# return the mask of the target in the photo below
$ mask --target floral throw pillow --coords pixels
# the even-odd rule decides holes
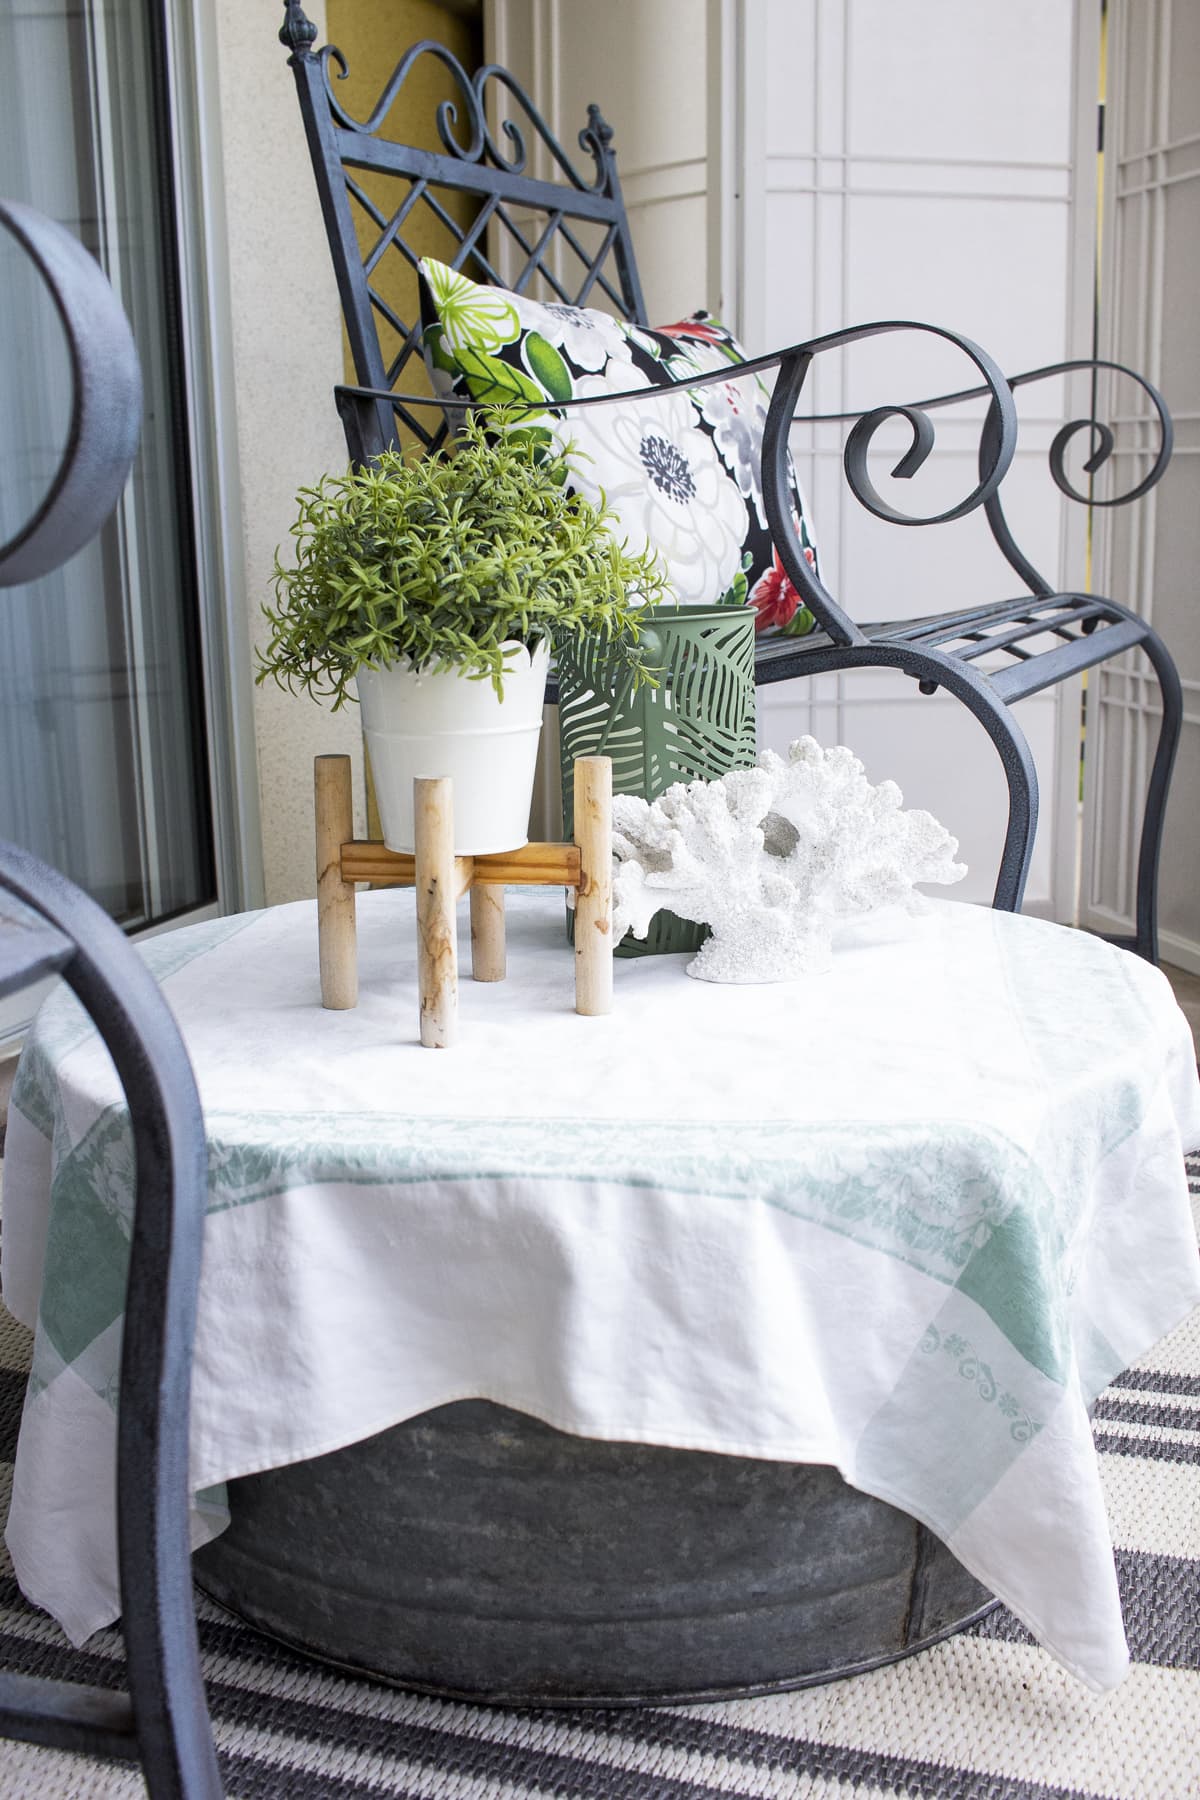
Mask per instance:
[[[642,328],[587,308],[539,303],[507,290],[479,284],[437,261],[420,263],[424,352],[435,390],[488,404],[556,402],[646,388],[663,390],[656,401],[622,399],[569,413],[528,416],[561,444],[573,443],[574,485],[590,499],[607,502],[632,553],[651,546],[661,557],[677,600],[686,604],[750,603],[757,610],[756,627],[801,636],[816,623],[784,572],[769,533],[761,484],[761,446],[770,393],[757,375],[736,377],[691,391],[675,387],[680,378],[739,365],[746,356],[731,333],[705,312],[659,329]],[[798,485],[788,461],[794,515],[805,554],[815,569],[816,555]]]

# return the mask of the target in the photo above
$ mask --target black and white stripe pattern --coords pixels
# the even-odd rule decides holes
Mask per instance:
[[[1001,1608],[972,1630],[904,1662],[826,1688],[691,1708],[562,1712],[486,1709],[410,1695],[306,1662],[232,1622],[206,1601],[199,1604],[201,1642],[226,1786],[233,1800],[346,1800],[365,1795],[407,1800],[782,1800],[885,1800],[1180,1800],[1200,1794],[1200,1317],[1197,1313],[1103,1396],[1095,1419],[1134,1670],[1114,1694],[1092,1697],[1060,1669]],[[68,1648],[54,1625],[23,1602],[6,1561],[0,1559],[0,1660],[12,1669],[104,1684],[121,1678],[119,1633],[103,1632],[81,1653]],[[11,1800],[111,1800],[145,1793],[138,1772],[17,1744],[0,1743],[0,1794]],[[0,1326],[0,1508],[6,1508],[29,1336],[7,1319]],[[1199,1158],[1188,1165],[1192,1191],[1200,1202]]]

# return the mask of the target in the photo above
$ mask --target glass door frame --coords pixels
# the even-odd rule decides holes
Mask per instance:
[[[179,498],[185,565],[196,607],[206,755],[205,779],[212,832],[216,882],[216,900],[130,932],[134,940],[265,903],[253,697],[253,670],[241,528],[241,506],[215,17],[212,8],[183,0],[143,0],[160,81],[155,96],[159,140],[167,152],[157,170],[162,217],[173,278],[169,285],[167,330],[175,339],[181,378],[179,401],[183,447]],[[54,983],[47,981],[0,1005],[0,1059],[17,1050],[30,1020]]]
[[[162,61],[167,77],[165,135],[171,154],[170,191],[164,193],[164,216],[174,222],[185,412],[190,440],[191,501],[211,805],[218,894],[217,906],[188,915],[192,918],[262,907],[264,887],[251,642],[248,618],[233,363],[232,332],[215,9],[189,0],[150,0],[162,34]]]

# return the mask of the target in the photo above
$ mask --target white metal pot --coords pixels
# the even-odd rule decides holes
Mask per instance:
[[[459,856],[503,852],[525,845],[549,662],[549,644],[542,639],[532,652],[512,639],[502,646],[504,658],[503,699],[498,698],[490,679],[471,679],[456,669],[434,674],[416,672],[406,662],[387,669],[360,671],[356,679],[385,844],[390,850],[413,852],[413,782],[416,777],[449,777],[453,780],[454,850]]]

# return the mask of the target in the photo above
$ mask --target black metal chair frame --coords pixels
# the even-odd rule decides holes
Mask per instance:
[[[193,1599],[189,1533],[188,1428],[190,1377],[207,1188],[206,1138],[191,1068],[174,1020],[144,962],[108,916],[66,878],[14,844],[0,843],[0,887],[34,909],[41,923],[5,921],[0,937],[0,997],[53,973],[62,975],[90,1015],[116,1066],[129,1106],[136,1165],[136,1190],[118,1396],[117,1489],[119,1560],[128,1693],[0,1672],[0,1735],[96,1756],[140,1760],[153,1800],[219,1800],[222,1792],[201,1676]]]
[[[117,1441],[118,1548],[128,1692],[0,1672],[0,1736],[93,1755],[140,1761],[153,1800],[219,1800],[223,1793],[201,1675],[191,1580],[189,1450],[190,1379],[207,1191],[206,1135],[190,1063],[171,1013],[141,957],[105,912],[64,876],[18,846],[0,842],[0,890],[23,903],[8,917],[0,904],[0,998],[52,974],[61,974],[88,1012],[113,1060],[129,1106],[136,1175],[118,1398]],[[57,566],[95,533],[120,497],[137,444],[141,413],[141,375],[127,320],[98,265],[64,229],[25,206],[0,201],[0,225],[21,243],[42,275],[64,324],[74,380],[72,422],[59,471],[35,516],[0,551],[0,587],[24,582]]]
[[[1084,505],[1113,506],[1136,500],[1161,478],[1172,451],[1172,425],[1163,399],[1142,376],[1115,363],[1077,360],[1007,378],[981,347],[950,331],[913,321],[885,321],[849,328],[746,362],[746,371],[778,371],[764,435],[762,479],[769,524],[786,573],[819,623],[806,639],[763,633],[756,650],[758,684],[860,667],[896,668],[916,680],[926,695],[942,688],[959,698],[986,730],[1001,760],[1008,786],[1009,813],[993,905],[1019,911],[1036,833],[1039,788],[1032,754],[1012,704],[1136,646],[1147,654],[1159,683],[1163,713],[1145,801],[1138,861],[1135,934],[1113,940],[1157,962],[1157,879],[1166,801],[1182,720],[1182,687],[1169,651],[1145,619],[1119,601],[1077,592],[1057,593],[1015,543],[998,492],[1017,445],[1016,388],[1079,369],[1096,372],[1113,369],[1139,383],[1158,419],[1161,439],[1151,469],[1128,493],[1106,500],[1076,490],[1065,470],[1066,447],[1083,431],[1090,435],[1085,473],[1093,477],[1113,451],[1113,431],[1095,417],[1065,423],[1050,446],[1050,473],[1063,494]],[[454,403],[399,391],[398,381],[421,344],[421,321],[405,322],[372,280],[380,261],[393,248],[415,267],[419,255],[404,238],[405,223],[419,206],[429,208],[456,241],[452,266],[522,293],[538,280],[564,303],[581,305],[602,295],[623,318],[648,324],[609,128],[594,104],[578,141],[595,166],[586,173],[573,161],[510,72],[494,64],[470,75],[444,45],[425,39],[404,52],[368,118],[359,121],[339,102],[334,83],[347,67],[336,47],[314,48],[317,33],[298,0],[285,0],[281,40],[290,53],[357,380],[335,390],[351,457],[359,465],[398,441],[401,426],[430,448],[441,442]],[[982,506],[997,546],[1028,591],[1016,598],[923,618],[858,625],[837,601],[802,555],[787,500],[786,466],[789,428],[801,418],[851,422],[843,456],[847,480],[859,503],[886,522],[909,526],[940,524]],[[901,330],[928,332],[956,344],[978,371],[980,383],[954,393],[847,415],[798,415],[796,408],[813,358],[852,342]],[[906,419],[913,441],[891,473],[909,479],[922,466],[935,439],[930,412],[981,396],[989,401],[980,440],[978,484],[960,504],[929,518],[906,517],[882,499],[871,480],[867,459],[873,437],[885,421]],[[443,151],[421,149],[380,136],[380,129],[418,59],[432,56],[448,70],[459,98],[439,106],[436,123]],[[358,171],[394,176],[404,185],[389,217],[364,190]],[[438,193],[471,195],[478,208],[469,226],[456,223]],[[528,136],[560,175],[550,182],[529,174]],[[355,207],[379,235],[364,259],[356,231]],[[517,253],[518,273],[501,275],[495,240]],[[380,322],[396,334],[400,347],[388,365],[381,346]],[[564,251],[582,267],[568,286],[560,269]],[[729,377],[726,369],[677,384],[688,389]],[[653,403],[659,390],[641,388],[623,398]],[[1009,660],[1000,668],[979,665],[999,652]],[[441,412],[432,427],[422,417],[430,406]],[[566,412],[602,399],[544,409]],[[598,231],[598,248],[580,240]]]

